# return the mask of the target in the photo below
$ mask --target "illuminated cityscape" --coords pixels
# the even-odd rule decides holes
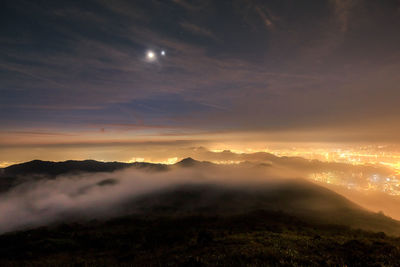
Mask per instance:
[[[393,169],[398,173],[400,173],[400,150],[395,149],[391,150],[385,150],[386,146],[375,146],[371,145],[369,146],[351,147],[351,146],[344,148],[318,148],[299,146],[300,147],[270,148],[262,150],[255,150],[249,149],[244,151],[238,150],[230,150],[232,151],[241,153],[258,152],[265,152],[273,154],[277,156],[296,157],[302,157],[308,159],[315,159],[327,162],[334,162],[351,164],[356,165],[363,165],[367,164],[387,166]]]
[[[377,167],[386,171],[384,172],[370,173],[366,173],[359,171],[329,171],[312,172],[307,174],[307,178],[318,182],[341,186],[354,190],[363,191],[376,191],[383,192],[390,195],[400,195],[400,148],[392,145],[373,145],[353,146],[349,145],[345,146],[334,146],[330,147],[319,144],[289,146],[285,145],[273,145],[265,149],[252,149],[248,148],[242,149],[231,149],[230,151],[238,154],[264,152],[272,154],[279,157],[299,157],[311,160],[318,160],[322,162],[350,164],[356,166],[364,166]],[[221,152],[228,148],[226,147],[222,149],[213,149],[212,152]],[[229,162],[213,162],[219,164],[224,163],[229,165]]]
[[[312,160],[315,159],[327,162],[332,162],[356,165],[374,166],[383,167],[388,170],[390,174],[382,173],[367,174],[360,172],[336,172],[332,171],[313,173],[309,174],[308,178],[319,182],[343,186],[352,189],[362,191],[380,191],[392,195],[400,195],[400,153],[393,147],[378,145],[369,145],[367,146],[325,149],[313,149],[297,148],[293,147],[289,149],[268,150],[266,151],[278,156],[286,156],[291,157],[296,156]]]

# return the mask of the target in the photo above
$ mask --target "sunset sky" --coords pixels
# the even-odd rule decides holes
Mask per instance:
[[[316,0],[312,1],[280,0],[261,1],[253,0],[212,1],[206,0],[145,0],[141,1],[101,0],[71,1],[5,0],[0,3],[0,162],[18,162],[37,158],[51,160],[79,159],[124,160],[151,154],[152,148],[159,152],[174,151],[178,148],[204,146],[209,148],[244,147],[263,148],[272,143],[353,143],[400,144],[400,0]]]

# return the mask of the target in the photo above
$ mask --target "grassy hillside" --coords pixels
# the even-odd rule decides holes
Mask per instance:
[[[299,179],[275,185],[252,187],[232,187],[205,184],[199,185],[184,185],[146,195],[133,201],[126,203],[131,212],[160,216],[181,215],[201,215],[210,216],[243,214],[262,209],[267,211],[280,212],[308,221],[316,223],[343,225],[373,231],[382,231],[388,234],[400,236],[400,223],[382,214],[367,211],[356,205],[345,198],[329,190],[303,180]]]
[[[313,224],[279,212],[260,211],[234,216],[192,216],[144,217],[130,216],[103,222],[94,221],[84,224],[67,224],[22,232],[12,233],[0,236],[0,266],[7,266],[134,266],[162,266],[166,265],[197,266],[209,265],[222,266],[316,266],[324,265],[337,266],[397,266],[400,259],[400,239],[387,236],[382,233],[375,233],[349,229],[343,226]]]

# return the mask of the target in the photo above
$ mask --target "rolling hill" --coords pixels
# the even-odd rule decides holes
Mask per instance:
[[[147,193],[126,198],[118,204],[118,212],[112,216],[89,219],[80,219],[79,214],[47,225],[29,230],[12,232],[0,235],[0,264],[4,266],[27,265],[75,265],[119,266],[140,265],[153,266],[166,264],[192,266],[210,265],[253,266],[278,265],[297,266],[341,265],[354,266],[395,266],[400,256],[400,223],[382,214],[370,212],[332,191],[301,179],[288,179],[277,183],[229,184],[218,182],[184,182],[161,188]],[[92,161],[70,161],[58,163],[35,161],[8,167],[3,170],[2,179],[14,180],[23,177],[39,177],[43,179],[54,179],[67,173],[103,173],[130,168],[147,172],[173,173],[177,170],[195,170],[200,173],[213,172],[225,167],[188,158],[172,166],[143,163],[107,163]],[[85,194],[97,188],[116,188],[120,185],[117,178],[96,181],[80,193]]]

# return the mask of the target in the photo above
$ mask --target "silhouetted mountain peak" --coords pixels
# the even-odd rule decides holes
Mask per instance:
[[[193,166],[197,164],[202,163],[198,161],[193,159],[194,158],[189,157],[187,158],[186,158],[182,160],[175,164],[177,165],[185,167],[188,167]]]

